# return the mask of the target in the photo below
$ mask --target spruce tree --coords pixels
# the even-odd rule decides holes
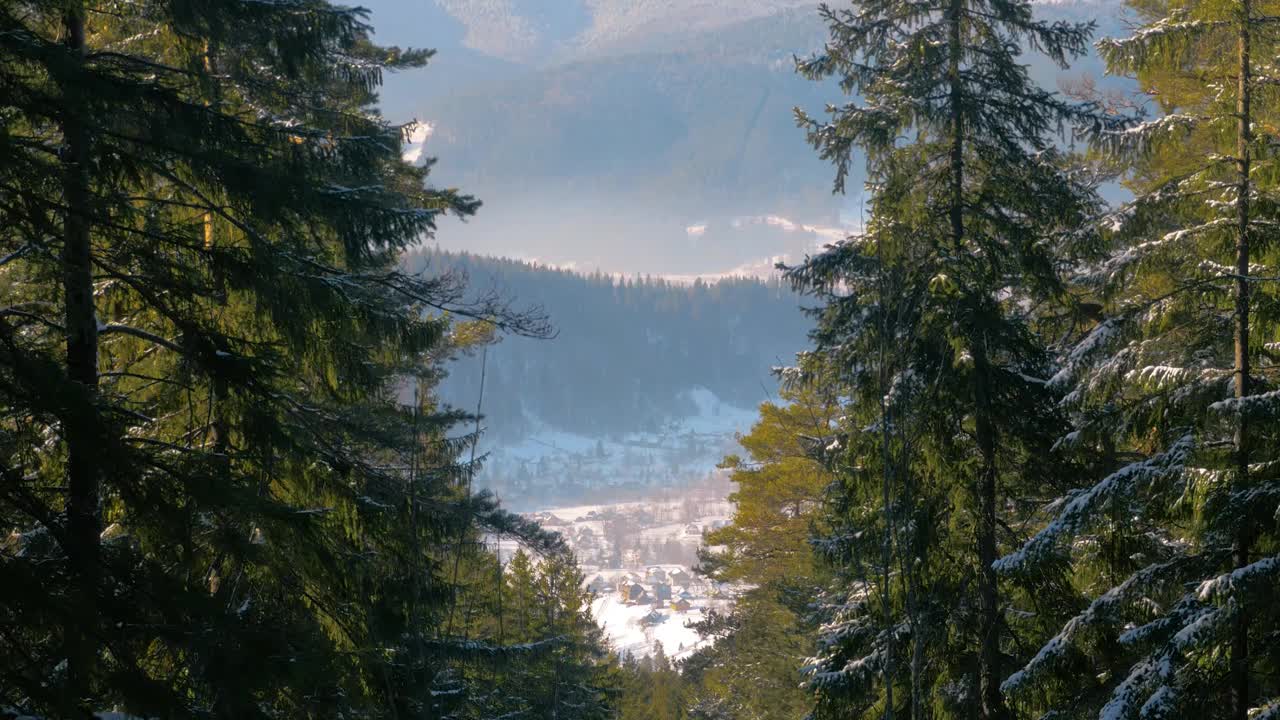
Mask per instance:
[[[1275,667],[1274,636],[1279,619],[1269,598],[1280,572],[1276,543],[1274,356],[1275,292],[1267,277],[1275,264],[1276,172],[1273,157],[1276,78],[1265,58],[1275,55],[1280,7],[1271,2],[1132,2],[1143,24],[1131,37],[1104,40],[1097,45],[1111,72],[1133,77],[1155,102],[1158,118],[1123,132],[1104,134],[1101,148],[1129,167],[1125,180],[1136,196],[1111,220],[1112,251],[1104,262],[1081,270],[1076,286],[1097,298],[1106,314],[1084,329],[1055,380],[1064,387],[1076,422],[1069,442],[1107,460],[1100,481],[1065,498],[1055,519],[1023,549],[1000,562],[1009,573],[1025,573],[1046,557],[1070,557],[1087,605],[1006,685],[1029,706],[1075,717],[1218,717],[1236,720],[1280,711],[1275,699],[1280,690],[1262,668]],[[1102,663],[1104,673],[1063,671]]]
[[[822,714],[869,716],[1010,717],[999,684],[1024,635],[1043,633],[1041,613],[1013,612],[1013,604],[1043,599],[1051,613],[1061,588],[1052,572],[1038,589],[999,583],[992,567],[1016,522],[1028,512],[1029,500],[1060,480],[1067,467],[1051,447],[1061,422],[1047,378],[1050,356],[1034,329],[1053,316],[1048,308],[1069,306],[1060,277],[1062,269],[1095,248],[1088,221],[1100,208],[1088,176],[1073,171],[1055,144],[1068,124],[1096,132],[1102,123],[1095,107],[1071,102],[1032,83],[1019,55],[1028,47],[1061,66],[1086,51],[1090,26],[1038,20],[1028,2],[946,0],[906,3],[878,0],[844,10],[821,9],[832,36],[823,52],[800,63],[800,71],[813,79],[838,78],[844,91],[862,99],[831,107],[825,120],[798,113],[812,143],[836,168],[836,191],[842,191],[857,150],[864,151],[869,167],[871,202],[866,230],[787,271],[795,285],[823,299],[814,340],[825,365],[840,368],[851,401],[842,439],[828,453],[840,477],[830,500],[833,530],[818,546],[845,574],[829,600],[831,622],[811,671]],[[910,634],[909,661],[899,645]]]
[[[487,528],[554,552],[559,541],[498,510],[492,496],[468,493],[460,440],[447,432],[463,415],[426,401],[410,409],[397,402],[408,382],[430,389],[453,345],[449,312],[539,335],[540,321],[491,303],[467,304],[459,278],[407,275],[396,267],[401,252],[433,229],[440,214],[474,212],[473,198],[426,185],[428,170],[401,163],[401,131],[372,110],[383,71],[422,65],[430,54],[372,46],[363,12],[321,2],[0,2],[0,247],[6,303],[0,314],[1,522],[14,530],[0,553],[0,580],[15,593],[1,608],[0,702],[23,713],[75,718],[112,707],[143,717],[423,716],[421,679],[465,658],[474,663],[504,651],[440,635],[441,617],[451,595],[441,545]]]
[[[543,636],[555,642],[556,646],[545,661],[549,675],[541,684],[545,689],[543,699],[536,704],[531,715],[549,720],[605,720],[613,716],[612,680],[602,631],[595,622],[590,609],[592,594],[585,587],[585,580],[574,556],[568,553],[549,557],[540,565],[536,596],[542,608],[540,620]]]
[[[608,654],[603,635],[590,613],[591,596],[572,553],[560,551],[532,556],[521,547],[501,574],[501,585],[496,584],[492,565],[478,572],[472,592],[500,602],[501,607],[493,617],[478,612],[466,635],[478,639],[502,638],[496,647],[505,648],[505,658],[498,664],[464,669],[465,681],[475,686],[469,705],[459,716],[481,718],[503,717],[558,718],[565,720],[598,720],[613,715],[617,700],[616,659]],[[493,596],[500,587],[502,598]],[[495,618],[501,625],[492,627]]]

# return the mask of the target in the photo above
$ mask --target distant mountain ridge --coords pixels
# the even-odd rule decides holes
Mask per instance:
[[[800,299],[775,279],[727,278],[712,282],[673,283],[660,278],[618,277],[551,268],[524,262],[425,249],[407,258],[407,270],[463,272],[477,291],[498,290],[519,307],[541,306],[559,334],[548,341],[506,336],[483,351],[451,361],[439,393],[448,405],[482,412],[484,431],[479,445],[484,467],[476,482],[499,493],[507,506],[525,509],[552,506],[562,500],[580,502],[651,496],[658,488],[678,488],[708,479],[724,456],[734,450],[735,434],[748,431],[756,419],[758,403],[777,397],[773,366],[792,364],[811,324],[800,310]]]

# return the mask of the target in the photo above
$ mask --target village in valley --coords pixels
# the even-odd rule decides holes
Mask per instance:
[[[486,449],[483,468],[476,480],[500,496],[505,506],[520,511],[597,503],[612,504],[672,496],[702,495],[712,485],[722,488],[721,501],[728,492],[728,484],[716,469],[723,457],[737,451],[736,434],[747,431],[756,420],[756,409],[736,407],[720,400],[713,392],[699,387],[680,395],[692,410],[688,416],[674,418],[651,430],[597,435],[574,433],[556,429],[529,418],[523,420],[529,425],[518,441],[497,442]]]
[[[576,557],[587,589],[595,596],[590,609],[614,652],[639,659],[660,652],[673,659],[681,659],[711,641],[691,626],[706,619],[711,612],[728,612],[736,590],[696,572],[707,532],[727,525],[733,513],[729,473],[716,465],[737,447],[737,434],[749,429],[756,412],[727,405],[701,387],[688,395],[697,412],[656,433],[634,433],[604,440],[544,429],[518,445],[499,448],[489,453],[483,482],[500,496],[505,505],[525,510],[522,515],[561,535]],[[515,543],[499,543],[499,555],[505,562],[515,550]]]
[[[661,650],[668,658],[681,659],[709,641],[690,625],[704,620],[710,612],[726,612],[732,604],[735,588],[697,573],[698,555],[706,532],[726,525],[733,509],[726,499],[728,482],[718,471],[694,486],[673,490],[653,501],[563,508],[526,514],[547,529],[559,532],[577,555],[587,589],[595,596],[590,610],[617,653],[640,658]]]

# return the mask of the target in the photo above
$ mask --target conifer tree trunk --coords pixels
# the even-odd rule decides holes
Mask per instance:
[[[993,566],[997,558],[996,529],[996,439],[991,417],[989,380],[990,367],[983,338],[978,338],[974,345],[975,405],[975,428],[981,459],[979,486],[979,515],[977,531],[977,544],[979,568],[979,624],[980,646],[979,666],[981,701],[981,717],[985,720],[1005,718],[1007,714],[1000,689],[999,604],[997,576]]]
[[[879,354],[880,392],[880,442],[882,473],[882,509],[885,525],[881,549],[882,574],[881,578],[882,610],[886,627],[892,627],[891,595],[890,590],[893,533],[892,486],[891,454],[889,449],[892,413],[887,400],[890,382],[888,367],[888,328],[884,310],[886,291],[884,278],[883,251],[883,239],[877,239],[877,267],[881,309]],[[894,720],[895,641],[890,631],[886,654],[884,672],[886,706],[883,720]]]
[[[924,621],[920,600],[925,593],[921,585],[921,571],[917,561],[920,551],[920,546],[916,536],[920,533],[919,521],[911,521],[909,548],[905,558],[900,557],[906,584],[906,612],[911,632],[912,649],[909,664],[911,691],[910,711],[908,717],[912,720],[925,720],[925,703],[924,672],[926,645]],[[899,465],[903,479],[904,495],[903,504],[913,508],[918,497],[909,464],[910,448],[905,429],[899,426],[899,435],[902,448],[902,460]]]
[[[1250,46],[1251,0],[1242,0],[1238,38],[1237,159],[1237,230],[1234,329],[1234,355],[1235,397],[1241,400],[1250,394],[1249,322],[1250,302],[1249,272],[1250,260],[1249,232],[1250,216],[1250,159],[1252,134],[1251,117],[1251,69]],[[1248,614],[1242,602],[1233,624],[1230,662],[1231,714],[1232,720],[1246,720],[1249,703],[1249,663]],[[1237,489],[1247,487],[1249,480],[1249,448],[1248,425],[1242,404],[1238,412],[1235,443]],[[1242,518],[1233,549],[1233,564],[1238,568],[1249,564],[1250,539],[1250,522]]]
[[[230,468],[229,447],[229,424],[225,404],[228,389],[226,379],[219,374],[211,378],[210,397],[210,410],[211,418],[210,439],[213,452],[222,458],[223,471],[229,473]],[[202,214],[203,243],[205,251],[211,252],[216,248],[215,225],[212,211],[206,209]],[[206,38],[203,48],[202,66],[206,75],[212,80],[214,72],[213,48]],[[222,305],[226,304],[226,285],[221,266],[217,265],[214,270],[214,283],[217,288],[216,299]],[[221,100],[218,83],[214,80],[212,93],[206,101],[205,105],[219,105]]]
[[[950,220],[953,245],[957,253],[962,249],[964,231],[963,222],[963,182],[964,166],[963,117],[961,105],[963,101],[963,92],[961,74],[961,44],[962,0],[951,0],[949,11],[949,53],[950,107],[952,126],[952,140],[950,152],[951,192]]]
[[[913,643],[911,663],[912,700],[910,716],[912,720],[925,720],[924,685],[925,645],[924,632],[920,619],[918,608],[916,608],[912,622],[916,629],[913,635]],[[915,590],[917,597],[919,592]],[[913,580],[913,584],[917,582]]]
[[[1000,689],[1000,663],[997,577],[993,565],[997,558],[995,534],[996,484],[996,440],[991,415],[989,387],[989,361],[984,337],[973,337],[971,351],[973,356],[975,432],[981,461],[977,492],[979,505],[976,540],[979,569],[978,588],[979,596],[978,661],[979,716],[985,720],[1005,718],[1006,714]],[[964,0],[952,0],[948,11],[949,35],[949,62],[951,130],[950,167],[950,220],[953,246],[957,253],[962,253],[964,244],[964,92],[961,74]]]
[[[62,260],[65,303],[64,325],[67,375],[92,402],[98,386],[98,333],[93,291],[90,236],[89,139],[78,79],[63,85],[65,104],[60,122],[63,139],[63,188],[65,208]],[[76,707],[90,694],[90,677],[96,653],[97,591],[99,583],[100,497],[97,438],[97,412],[88,411],[66,418],[65,437],[67,448],[67,553],[78,582],[78,596],[74,599],[75,617],[69,619],[63,631],[67,663],[67,702]],[[85,53],[85,18],[83,4],[71,4],[63,16],[66,48],[80,61]]]

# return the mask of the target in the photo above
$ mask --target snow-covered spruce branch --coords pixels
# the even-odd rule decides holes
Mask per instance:
[[[1130,464],[1113,473],[1091,488],[1075,495],[1052,521],[1018,550],[995,561],[993,567],[1000,573],[1015,573],[1025,569],[1028,564],[1051,554],[1065,538],[1073,536],[1088,526],[1101,505],[1112,498],[1126,496],[1139,483],[1152,484],[1164,481],[1181,473],[1196,447],[1194,436],[1188,433],[1176,441],[1165,451],[1144,460]]]
[[[1160,685],[1167,688],[1167,683],[1174,674],[1173,660],[1169,650],[1160,654],[1146,658],[1133,667],[1130,672],[1115,690],[1099,714],[1099,720],[1126,720],[1151,705],[1151,701],[1168,702],[1171,691],[1151,691],[1151,687]]]
[[[1122,327],[1127,323],[1146,312],[1184,293],[1200,289],[1231,278],[1215,275],[1184,283],[1163,294],[1138,303],[1132,303],[1117,313],[1106,318],[1093,328],[1078,342],[1073,346],[1064,359],[1060,368],[1049,380],[1050,387],[1063,388],[1070,382],[1094,355],[1108,347],[1120,334]]]
[[[1258,591],[1261,587],[1269,591],[1280,576],[1280,556],[1271,556],[1202,582],[1197,589],[1197,595],[1200,600],[1206,602],[1221,602],[1227,599],[1238,599],[1242,595]]]
[[[1154,53],[1170,54],[1180,48],[1185,48],[1193,41],[1215,31],[1229,28],[1232,24],[1225,20],[1215,21],[1188,19],[1185,11],[1171,15],[1143,28],[1126,38],[1104,38],[1095,43],[1097,51],[1109,65],[1122,72],[1133,73],[1141,69]]]
[[[1109,153],[1118,155],[1128,153],[1144,152],[1152,148],[1155,142],[1188,135],[1201,124],[1215,119],[1207,116],[1175,113],[1123,129],[1104,131],[1097,136],[1097,143],[1100,148]]]
[[[1247,415],[1257,415],[1269,410],[1280,410],[1280,390],[1246,396],[1241,398],[1232,397],[1215,402],[1210,405],[1210,410],[1222,413],[1241,413]]]
[[[1049,387],[1062,388],[1074,377],[1076,373],[1093,356],[1104,349],[1117,337],[1126,318],[1122,316],[1106,318],[1096,326],[1079,342],[1069,351],[1060,368],[1049,380]]]
[[[1122,607],[1134,602],[1133,594],[1147,591],[1151,586],[1180,579],[1195,571],[1204,564],[1204,558],[1199,556],[1177,558],[1143,568],[1092,601],[1084,611],[1071,618],[1055,636],[1049,640],[1025,666],[1014,673],[1002,683],[1001,691],[1011,694],[1016,693],[1038,678],[1051,671],[1058,662],[1062,660],[1081,634],[1103,622],[1114,620],[1116,611]]]

